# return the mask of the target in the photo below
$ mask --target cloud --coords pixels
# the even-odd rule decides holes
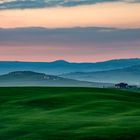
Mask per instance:
[[[55,28],[59,28],[80,27],[105,27],[126,28],[140,28],[140,3],[131,4],[129,3],[101,3],[103,4],[87,5],[72,7],[62,7],[52,8],[32,9],[27,9],[23,10],[19,9],[11,10],[1,10],[0,12],[0,16],[2,20],[0,22],[0,27],[3,28],[27,27],[38,27]]]
[[[0,29],[0,45],[2,46],[1,44],[5,45],[8,43],[11,45],[16,43],[19,44],[23,44],[28,46],[31,45],[46,45],[44,44],[51,45],[57,45],[59,46],[68,44],[71,45],[75,45],[82,46],[87,45],[94,46],[94,43],[99,44],[109,43],[116,42],[114,43],[127,42],[138,42],[136,41],[140,40],[140,29],[121,29],[97,27],[81,28],[65,28],[55,29],[39,28],[35,28],[31,27],[33,28],[25,28],[5,29]]]
[[[35,8],[39,8],[52,7],[56,7],[60,6],[69,7],[73,6],[82,5],[92,4],[104,2],[140,2],[140,0],[0,0],[0,7],[1,11],[3,9],[18,9]]]
[[[36,28],[17,28],[13,29],[0,29],[0,60],[6,60],[39,61],[51,61],[57,59],[64,59],[70,61],[99,61],[116,58],[140,57],[140,29],[125,29],[103,28],[66,28],[58,29]]]

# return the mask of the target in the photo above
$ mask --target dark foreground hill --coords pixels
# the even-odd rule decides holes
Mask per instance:
[[[137,93],[133,92],[110,89],[70,88],[33,88],[30,87],[26,88],[0,88],[0,140],[72,140],[126,140],[139,140],[140,138],[140,91],[137,91]]]
[[[134,66],[126,68],[113,70],[97,72],[80,72],[70,73],[62,75],[60,76],[67,78],[71,77],[72,79],[88,81],[93,82],[101,82],[110,83],[125,82],[131,84],[133,84],[140,85],[140,65],[135,65],[137,66]]]
[[[112,84],[99,83],[87,82],[75,80],[64,78],[63,78],[56,76],[51,75],[47,75],[43,73],[39,73],[30,71],[14,71],[16,72],[11,72],[7,74],[3,75],[0,76],[0,86],[68,86],[89,87],[98,87],[109,86]]]

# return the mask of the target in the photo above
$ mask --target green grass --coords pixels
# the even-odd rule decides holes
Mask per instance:
[[[140,140],[140,92],[111,89],[82,88],[48,88],[27,87],[23,88],[0,88],[0,140],[72,140],[122,140],[120,139],[129,140]]]

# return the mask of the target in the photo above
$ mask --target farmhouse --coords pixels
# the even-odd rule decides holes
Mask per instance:
[[[123,89],[130,88],[137,88],[137,86],[135,85],[129,85],[126,83],[117,83],[119,84],[115,84],[115,88],[119,88]]]
[[[119,88],[128,88],[128,84],[126,83],[119,83],[114,85],[116,86],[114,87]]]

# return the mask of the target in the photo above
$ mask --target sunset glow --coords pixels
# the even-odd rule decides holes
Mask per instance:
[[[17,8],[0,10],[0,60],[37,61],[51,61],[59,59],[64,59],[70,61],[82,62],[83,61],[87,62],[92,61],[92,62],[108,60],[109,59],[125,58],[129,58],[140,57],[140,2],[124,1],[122,2],[109,2],[97,3],[86,5],[86,4],[75,6],[62,6],[38,8],[28,8],[23,9]]]
[[[6,10],[0,11],[1,22],[0,23],[0,27],[5,28],[28,27],[39,27],[56,28],[73,27],[77,26],[84,27],[90,26],[105,27],[128,28],[136,28],[140,27],[140,4],[135,4],[119,2],[117,3],[105,3],[85,6],[67,7],[52,8],[38,9],[18,10]]]

